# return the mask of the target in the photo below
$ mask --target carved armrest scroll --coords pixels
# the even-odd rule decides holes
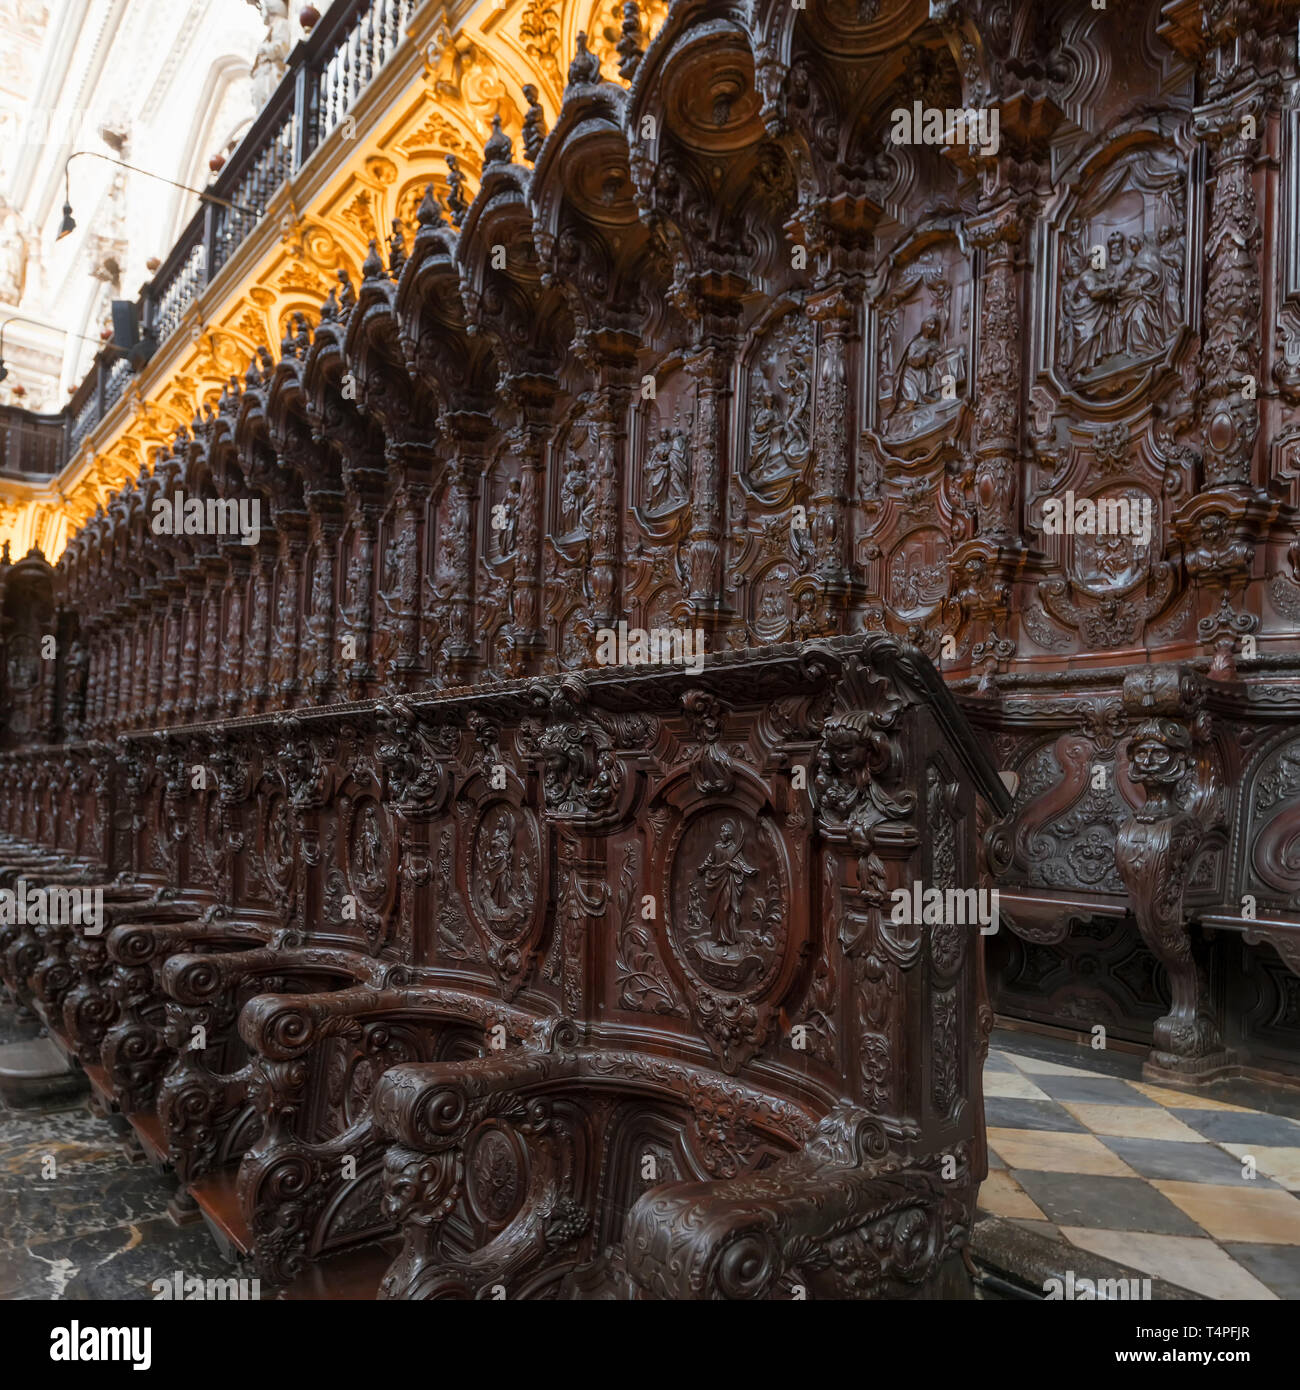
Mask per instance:
[[[828,1298],[906,1297],[923,1285],[966,1236],[962,1184],[943,1185],[933,1172],[905,1168],[886,1157],[890,1146],[882,1129],[861,1110],[844,1103],[823,1120],[804,1149],[768,1171],[720,1181],[675,1183],[652,1188],[635,1203],[626,1222],[623,1257],[628,1276],[644,1297],[673,1300],[729,1300],[792,1296],[796,1285]]]

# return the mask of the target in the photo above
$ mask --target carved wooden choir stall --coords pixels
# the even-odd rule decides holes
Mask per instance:
[[[1148,1073],[1192,1082],[1241,1069],[1300,1075],[1300,546],[1294,541],[1300,473],[1300,165],[1295,0],[1042,5],[1025,0],[676,3],[648,46],[629,5],[616,84],[580,40],[554,128],[530,110],[523,151],[493,132],[472,195],[462,166],[309,316],[306,310],[73,538],[53,569],[38,555],[1,563],[0,884],[106,884],[103,934],[45,922],[0,925],[0,972],[90,1076],[98,1102],[178,1175],[177,1219],[196,1211],[271,1284],[288,1284],[341,1250],[381,1241],[373,1287],[388,1297],[937,1297],[963,1291],[962,1249],[985,1164],[979,1072],[994,1008],[1012,1017],[1149,1046]],[[916,886],[1000,889],[1000,930],[894,920],[892,893]],[[618,626],[704,633],[704,668],[600,666],[600,636]],[[925,113],[984,112],[987,143],[925,138]],[[1143,521],[1119,532],[1050,524],[1083,505]],[[203,531],[153,525],[178,496],[202,503]]]

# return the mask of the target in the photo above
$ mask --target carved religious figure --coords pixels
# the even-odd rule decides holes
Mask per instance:
[[[368,802],[362,810],[355,833],[352,860],[353,883],[364,892],[374,893],[380,890],[384,885],[382,836],[377,809],[373,802]]]
[[[1074,382],[1100,377],[1162,351],[1176,333],[1182,317],[1185,250],[1183,174],[1172,152],[1146,149],[1100,173],[1062,229],[1059,358],[1063,370]]]
[[[894,271],[878,304],[878,346],[876,374],[882,432],[886,439],[905,440],[928,432],[951,417],[967,390],[967,338],[973,292],[969,260],[955,240],[935,247]]]
[[[518,545],[519,525],[522,508],[521,497],[521,481],[516,478],[511,480],[504,499],[500,505],[503,509],[499,514],[501,525],[493,528],[498,558],[506,559],[514,555]]]
[[[810,455],[810,407],[812,388],[810,324],[800,316],[791,315],[782,320],[769,334],[750,372],[750,415],[745,482],[759,490],[778,484],[802,471]]]
[[[512,906],[514,889],[514,840],[515,824],[513,816],[507,811],[502,813],[489,837],[484,855],[484,868],[489,884],[489,897],[494,906],[505,912]]]
[[[589,484],[585,461],[575,456],[566,472],[561,486],[560,503],[561,533],[568,534],[576,532],[586,525],[591,507],[589,500]]]
[[[735,947],[738,943],[747,883],[759,871],[743,858],[744,834],[735,821],[728,819],[722,824],[716,844],[699,866],[699,879],[693,890],[690,902],[692,925],[702,928],[706,922],[713,942],[722,947]]]
[[[651,445],[644,468],[644,495],[647,509],[651,514],[668,510],[687,500],[689,495],[690,469],[686,432],[681,426],[671,427],[664,426],[659,431],[657,440]]]
[[[252,93],[255,110],[260,111],[270,99],[283,75],[291,44],[288,0],[248,0],[259,12],[266,27],[264,36],[257,50],[252,69]]]
[[[651,449],[647,459],[645,472],[646,502],[652,510],[667,501],[670,478],[672,440],[670,431],[665,428],[660,431],[659,439]]]
[[[920,329],[905,349],[895,382],[895,412],[913,410],[938,398],[940,393],[942,353],[940,338],[941,325],[938,315],[931,313],[925,318]]]
[[[498,802],[487,809],[474,836],[471,869],[471,897],[478,916],[494,937],[511,938],[529,920],[537,894],[538,843],[535,823],[526,811],[520,811],[505,802]]]
[[[281,871],[291,861],[289,816],[287,804],[283,798],[276,797],[269,821],[267,837],[267,851],[271,866]]]
[[[79,724],[84,717],[87,679],[89,664],[89,658],[85,648],[79,639],[74,639],[67,659],[66,674],[66,720],[72,724]]]

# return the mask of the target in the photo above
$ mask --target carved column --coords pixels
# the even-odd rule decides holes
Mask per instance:
[[[1217,58],[1232,50],[1244,19],[1233,11],[1219,17],[1223,32],[1205,31],[1217,44],[1205,64],[1208,88],[1217,95],[1226,83],[1243,84],[1245,89],[1226,93],[1195,115],[1194,132],[1206,144],[1209,179],[1209,218],[1205,249],[1205,282],[1201,352],[1200,418],[1204,485],[1180,506],[1172,521],[1185,547],[1188,571],[1198,596],[1198,639],[1218,650],[1211,675],[1230,677],[1234,671],[1233,654],[1240,636],[1258,629],[1258,615],[1244,611],[1248,586],[1255,573],[1256,548],[1278,508],[1255,483],[1255,452],[1260,429],[1262,293],[1259,257],[1263,238],[1255,185],[1263,131],[1270,118],[1270,93],[1251,63],[1217,68]]]
[[[1260,141],[1250,132],[1264,119],[1264,102],[1257,91],[1244,99],[1225,103],[1197,115],[1194,128],[1209,148],[1211,199],[1205,262],[1204,332],[1201,346],[1203,456],[1207,481],[1214,486],[1251,484],[1254,445],[1259,431],[1260,331],[1261,290],[1258,257],[1262,237],[1253,182]],[[1256,391],[1248,393],[1247,378],[1256,382]]]
[[[105,830],[112,824],[114,761],[111,746],[102,742],[95,742],[90,745],[90,762],[93,778],[92,783],[94,811],[90,821],[88,841],[88,850],[92,859],[107,869],[109,857]]]
[[[829,618],[838,631],[842,626],[842,604],[849,588],[846,556],[850,445],[855,432],[848,376],[848,345],[855,317],[855,300],[843,285],[832,285],[809,297],[808,315],[822,327],[818,372],[814,432],[816,455],[811,524],[817,575],[825,586]]]
[[[250,563],[245,546],[231,546],[228,557],[228,576],[224,599],[224,618],[220,665],[221,710],[228,716],[238,713],[245,685],[245,605],[249,590]]]
[[[226,572],[224,561],[213,556],[204,559],[206,582],[202,601],[203,607],[202,639],[200,649],[200,686],[196,691],[198,707],[206,717],[210,718],[218,712],[220,703],[220,687],[222,603]]]
[[[167,584],[167,606],[164,618],[164,633],[162,697],[158,712],[162,723],[169,723],[175,712],[179,695],[180,667],[180,655],[184,615],[182,600],[183,587],[172,580]]]
[[[131,678],[131,721],[138,726],[143,725],[145,721],[146,699],[148,672],[148,622],[147,613],[139,612],[132,625],[133,641],[133,654]]]
[[[723,626],[723,594],[722,549],[725,489],[723,461],[726,457],[727,377],[731,360],[712,345],[686,361],[686,369],[696,382],[696,406],[691,481],[691,516],[688,543],[688,594],[697,624],[715,632]]]
[[[590,534],[591,564],[592,621],[596,628],[613,626],[620,614],[619,581],[622,545],[622,477],[624,472],[626,439],[625,422],[628,394],[623,373],[616,366],[602,372],[603,380],[595,393],[591,414],[596,434],[592,517]]]
[[[353,658],[345,663],[348,696],[353,699],[362,698],[368,685],[377,678],[373,658],[373,595],[375,572],[375,538],[377,519],[374,507],[349,506],[355,517],[353,547],[346,574],[345,607],[346,623],[353,645]]]
[[[335,618],[337,606],[337,584],[336,561],[341,525],[337,517],[314,514],[312,522],[314,553],[308,598],[310,609],[309,629],[312,643],[310,693],[314,702],[323,702],[331,696],[336,684],[335,661]]]
[[[513,647],[506,666],[512,675],[523,675],[536,668],[537,656],[546,648],[541,609],[541,538],[543,521],[545,448],[552,428],[552,413],[556,392],[555,382],[548,378],[533,375],[511,379],[510,392],[519,402],[521,420],[510,441],[520,465],[519,515],[516,520],[515,561],[512,575]]]
[[[303,512],[277,508],[275,518],[279,541],[275,580],[275,618],[272,633],[272,653],[268,694],[278,707],[283,708],[295,703],[300,692],[299,664],[301,620],[303,609],[301,575],[306,543],[307,518]]]
[[[268,695],[268,674],[271,596],[274,571],[274,550],[264,542],[254,555],[249,600],[248,635],[245,649],[244,676],[245,691],[243,713],[257,712],[264,708]]]
[[[1023,236],[1026,205],[1013,197],[976,219],[969,227],[971,241],[984,252],[983,288],[975,379],[974,490],[977,530],[975,537],[954,549],[950,563],[962,621],[972,623],[971,665],[1009,660],[1015,653],[1014,640],[1007,635],[1010,605],[1010,582],[1023,561],[1025,550],[1020,530],[1020,489],[1022,409],[1022,369],[1021,340],[1024,333],[1020,269],[1015,258]]]
[[[203,587],[202,583],[192,580],[187,586],[184,614],[184,640],[182,654],[182,670],[180,694],[177,712],[183,723],[194,717],[200,698],[200,654],[202,639],[201,625],[202,617]]]
[[[394,501],[394,527],[396,575],[392,576],[394,591],[390,596],[395,626],[395,657],[391,665],[390,680],[400,689],[411,688],[429,673],[429,654],[423,632],[423,578],[428,502],[431,491],[432,449],[428,444],[408,443],[390,444],[385,452],[391,469],[400,479]]]
[[[106,642],[108,651],[107,672],[104,712],[104,724],[111,729],[116,725],[119,706],[120,652],[119,635],[113,625],[107,625]]]
[[[1128,743],[1129,775],[1146,791],[1146,801],[1119,830],[1115,848],[1115,863],[1126,885],[1142,939],[1167,972],[1172,999],[1171,1011],[1155,1022],[1148,1072],[1205,1078],[1232,1062],[1219,1037],[1207,976],[1187,922],[1183,899],[1203,844],[1217,817],[1217,775],[1207,756],[1197,758],[1197,743],[1205,744],[1209,717],[1200,709],[1205,693],[1191,673],[1175,668],[1147,667],[1126,676],[1122,699],[1129,715],[1143,718]]]
[[[166,606],[166,593],[155,586],[152,595],[153,612],[150,620],[149,637],[149,663],[145,718],[146,724],[151,726],[158,721],[164,678],[164,668],[167,657],[166,638],[167,613]]]
[[[1023,331],[1016,254],[1022,233],[1020,209],[1006,205],[971,228],[971,240],[985,252],[980,340],[976,373],[975,467],[975,496],[979,538],[997,546],[1020,547],[1019,482],[1021,415],[1021,340]]]
[[[448,638],[445,649],[452,684],[469,683],[479,663],[474,620],[477,570],[478,566],[476,508],[486,446],[492,432],[491,419],[474,411],[448,412],[440,423],[453,453],[446,475],[447,503],[445,533],[439,537],[439,570],[451,582],[447,616]]]
[[[86,633],[86,640],[90,654],[87,683],[86,722],[90,731],[101,732],[104,721],[105,695],[107,683],[104,645],[101,632],[92,626]]]

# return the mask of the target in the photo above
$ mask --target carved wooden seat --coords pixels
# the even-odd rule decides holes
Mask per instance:
[[[342,989],[365,964],[342,954],[242,942],[237,949],[170,954],[156,972],[166,999],[162,1041],[167,1057],[154,1099],[164,1153],[185,1189],[220,1166],[233,1164],[258,1130],[249,1090],[250,1071],[247,1054],[235,1030],[239,1010],[248,999],[265,988],[316,990],[332,981]]]
[[[501,997],[553,1021],[548,1034],[515,1042],[503,1028],[480,1059],[393,1065],[378,1081],[373,1114],[394,1144],[385,1158],[385,1212],[402,1223],[404,1248],[382,1285],[385,1297],[602,1296],[694,1297],[935,1296],[961,1286],[961,1252],[985,1164],[979,1072],[992,1016],[981,1002],[977,921],[897,922],[893,896],[975,887],[977,791],[1001,807],[1006,793],[926,658],[892,639],[867,636],[718,660],[697,676],[620,672],[543,684],[531,694],[543,717],[512,727],[507,700],[498,700],[489,759],[537,758],[543,776],[504,793],[470,782],[452,813],[473,839],[464,879]],[[545,836],[555,846],[549,870],[538,852]]]
[[[0,972],[13,995],[36,1006],[42,1014],[57,1021],[62,999],[75,977],[68,963],[68,952],[74,940],[103,935],[113,921],[132,911],[147,913],[153,903],[145,887],[115,883],[105,884],[93,866],[58,861],[54,866],[44,861],[18,866],[3,887],[15,892],[20,881],[25,893],[63,887],[102,893],[104,916],[103,922],[39,921],[29,914],[21,921],[18,914],[0,926]]]
[[[462,989],[386,985],[379,970],[373,983],[321,994],[259,995],[240,1013],[239,1030],[254,1062],[250,1088],[261,1119],[261,1133],[240,1162],[238,1200],[251,1255],[261,1278],[269,1284],[285,1283],[301,1272],[307,1262],[394,1231],[394,1223],[381,1204],[381,1172],[386,1143],[375,1127],[370,1103],[377,1079],[395,1063],[477,1057],[487,1049],[493,1028],[519,1040],[547,1027],[532,1013]]]

